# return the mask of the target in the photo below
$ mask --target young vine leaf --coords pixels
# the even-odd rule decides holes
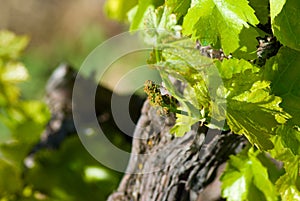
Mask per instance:
[[[289,148],[285,148],[282,142],[283,141],[279,135],[272,137],[272,141],[274,145],[274,149],[270,150],[269,152],[272,157],[279,161],[283,162],[283,165],[285,172],[276,182],[275,184],[279,193],[280,193],[282,200],[299,200],[300,196],[299,184],[300,180],[299,172],[300,170],[300,156],[298,155],[294,155]]]
[[[254,13],[254,11],[248,4],[248,0],[238,0],[240,1],[228,0],[221,1],[213,0],[205,0],[203,1],[198,1],[194,7],[190,8],[183,21],[183,34],[188,35],[192,35],[193,38],[199,39],[202,45],[213,45],[215,46],[220,43],[222,48],[227,55],[234,52],[239,49],[243,52],[244,51],[251,52],[256,47],[252,47],[252,50],[247,47],[240,44],[240,36],[247,37],[248,42],[252,41],[252,44],[255,44],[255,36],[256,31],[248,24],[255,25],[260,23]]]
[[[222,196],[226,198],[229,201],[236,201],[243,200],[252,201],[261,200],[274,201],[278,200],[278,194],[276,191],[275,185],[270,181],[267,169],[256,156],[261,152],[250,149],[249,151],[245,150],[236,156],[230,156],[227,166],[224,173],[221,177],[222,185]]]

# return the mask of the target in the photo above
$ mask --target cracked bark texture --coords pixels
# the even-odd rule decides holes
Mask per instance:
[[[247,141],[241,136],[233,134],[229,132],[222,132],[218,130],[207,129],[207,127],[196,124],[182,137],[175,137],[170,133],[170,129],[175,124],[175,115],[163,116],[158,115],[156,110],[146,101],[143,107],[141,116],[138,122],[137,127],[134,133],[134,138],[132,148],[132,156],[129,162],[127,172],[124,176],[117,190],[108,199],[108,201],[191,201],[200,201],[204,200],[209,201],[218,200],[222,200],[220,196],[220,183],[218,179],[224,168],[229,155],[238,153]]]

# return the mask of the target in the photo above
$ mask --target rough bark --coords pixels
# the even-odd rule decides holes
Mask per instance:
[[[204,200],[208,201],[213,200],[220,200],[220,183],[218,179],[224,167],[229,155],[238,153],[246,142],[242,136],[236,135],[229,132],[225,133],[218,130],[209,130],[204,126],[194,125],[190,131],[180,138],[176,138],[170,134],[170,128],[175,124],[175,119],[173,115],[165,116],[158,115],[155,109],[146,101],[142,110],[142,114],[139,120],[134,134],[134,138],[132,148],[132,156],[129,162],[127,172],[139,172],[142,174],[125,174],[117,190],[107,199],[111,201],[184,201],[195,200],[199,201]],[[148,157],[138,156],[135,154],[148,154]]]

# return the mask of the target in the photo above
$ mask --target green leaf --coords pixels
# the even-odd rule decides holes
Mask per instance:
[[[180,102],[180,109],[184,115],[188,115],[190,117],[190,121],[197,121],[192,119],[196,119],[199,121],[203,120],[204,116],[203,111],[199,111],[199,107],[201,107],[197,101],[195,101],[195,92],[192,87],[188,85],[184,91],[185,92],[180,91],[174,84],[170,79],[170,76],[177,79],[181,81],[182,81],[186,80],[181,76],[176,75],[176,74],[164,72],[162,70],[161,75],[162,79],[165,86],[168,90],[170,94]],[[192,100],[187,98],[192,97]],[[177,122],[181,121],[180,120],[179,118]],[[198,104],[193,104],[193,103],[197,103]]]
[[[166,7],[171,8],[171,12],[175,13],[178,20],[181,16],[183,16],[187,13],[189,6],[190,8],[191,0],[167,0],[165,1]]]
[[[232,155],[227,163],[227,166],[223,174],[220,179],[222,183],[222,197],[227,198],[228,201],[239,201],[244,200],[251,201],[262,200],[273,201],[278,200],[276,189],[275,187],[269,179],[269,176],[267,170],[261,163],[257,156],[259,153],[258,151],[254,152],[252,148],[249,151],[245,150],[236,156]]]
[[[188,113],[191,117],[196,118],[200,121],[204,119],[204,114],[209,112],[210,104],[210,99],[206,85],[210,84],[203,79],[206,77],[205,72],[208,67],[213,67],[213,60],[209,58],[200,55],[199,51],[193,47],[194,43],[193,43],[188,39],[181,40],[166,44],[163,48],[162,56],[166,59],[166,62],[161,62],[158,64],[164,70],[160,72],[161,76],[169,91],[180,103],[183,111]],[[170,75],[174,81],[175,78],[186,84],[184,91],[179,91],[170,80]],[[218,80],[214,80],[213,84],[218,84],[221,79]],[[214,71],[217,71],[216,67]],[[210,74],[215,74],[216,72]]]
[[[14,166],[14,168],[20,171],[22,170],[24,164],[23,163],[24,158],[26,157],[31,150],[33,146],[33,144],[31,144],[24,142],[24,143],[20,141],[14,140],[12,141],[8,142],[1,144],[0,143],[0,148],[1,158],[6,161],[13,166]]]
[[[138,8],[132,22],[131,23],[130,30],[133,31],[138,29],[141,23],[145,13],[148,8],[148,7],[152,5],[152,0],[139,0],[138,4]]]
[[[260,30],[256,28],[251,27],[249,28],[243,27],[243,28],[240,32],[239,36],[237,36],[239,41],[239,46],[233,53],[232,51],[232,56],[238,58],[242,58],[246,60],[252,60],[257,58],[256,50],[257,50],[256,46],[257,42],[256,37],[260,35],[261,35]]]
[[[43,103],[36,101],[29,101],[25,102],[21,102],[17,107],[18,107],[18,113],[12,113],[11,119],[12,118],[16,120],[14,127],[12,128],[13,134],[16,140],[27,143],[29,144],[34,143],[39,139],[40,135],[44,129],[46,124],[48,121],[50,117],[50,113],[47,106]]]
[[[249,4],[255,11],[255,13],[257,17],[258,18],[260,23],[264,25],[268,23],[270,11],[269,10],[269,0],[249,0]]]
[[[29,40],[28,39],[26,36],[17,36],[13,33],[8,31],[0,31],[0,58],[3,58],[9,60],[18,58],[20,54],[24,49],[27,45]]]
[[[10,141],[12,141],[13,140],[11,134],[11,133],[8,127],[4,124],[3,124],[1,116],[0,117],[0,131],[1,129],[0,138],[0,144]]]
[[[265,150],[272,148],[272,143],[268,138],[275,133],[275,129],[280,123],[284,123],[288,117],[288,116],[279,105],[282,99],[271,94],[270,86],[270,82],[265,81],[261,81],[261,77],[259,71],[259,69],[252,64],[243,60],[231,59],[229,60],[225,60],[221,62],[216,62],[216,66],[218,67],[220,74],[222,78],[226,93],[224,93],[227,103],[226,106],[226,116],[228,125],[232,131],[238,134],[244,134],[250,142]]]
[[[261,152],[261,153],[257,155],[258,160],[259,159],[263,166],[265,166],[267,169],[270,181],[274,184],[285,172],[284,168],[281,166],[279,161],[275,161],[275,159],[271,157],[269,153],[265,152]]]
[[[4,82],[11,83],[9,84],[14,84],[19,82],[26,81],[27,80],[29,76],[27,70],[23,64],[19,62],[8,62],[0,75],[0,79]]]
[[[26,118],[30,121],[37,122],[35,123],[43,125],[45,124],[49,121],[50,117],[50,112],[47,105],[45,103],[38,101],[22,101],[19,106],[22,110],[26,116]]]
[[[160,63],[161,67],[161,74],[168,90],[181,104],[186,112],[194,118],[198,118],[199,122],[205,120],[209,126],[217,127],[221,129],[226,118],[229,128],[235,133],[245,135],[250,141],[261,149],[267,150],[273,147],[269,137],[275,134],[276,127],[285,122],[289,116],[285,113],[279,105],[282,98],[275,96],[271,93],[269,81],[261,81],[261,76],[260,69],[249,62],[242,59],[225,59],[221,61],[211,59],[201,56],[199,52],[193,48],[190,48],[191,44],[186,41],[181,41],[177,43],[166,44],[162,52],[163,57],[165,61]],[[178,93],[171,82],[168,81],[170,75],[187,84],[183,93]],[[219,125],[214,125],[213,120]]]
[[[124,0],[107,0],[105,4],[105,11],[108,17],[120,21],[127,21],[127,15],[128,11],[134,7],[138,2],[138,0],[132,0],[128,1]]]
[[[285,112],[289,113],[292,117],[288,122],[292,127],[295,125],[300,126],[300,81],[299,73],[300,73],[299,67],[300,65],[300,52],[291,49],[286,47],[282,47],[279,51],[276,56],[267,61],[265,69],[263,73],[265,78],[271,81],[271,88],[273,93],[278,96],[282,97],[282,104],[280,105],[284,110]]]
[[[238,49],[242,49],[241,51],[251,52],[253,50],[249,50],[248,51],[249,47],[242,47],[240,44],[240,35],[242,30],[247,33],[242,34],[247,36],[249,40],[255,41],[255,35],[253,35],[253,31],[249,24],[255,25],[259,22],[254,14],[254,10],[249,6],[247,0],[242,0],[238,1],[230,0],[219,1],[215,0],[203,0],[205,1],[200,1],[193,7],[189,10],[187,14],[184,18],[183,25],[183,33],[186,35],[192,35],[193,38],[199,39],[202,45],[215,45],[220,42],[225,54],[233,53]],[[251,31],[251,34],[246,32]]]
[[[274,130],[279,124],[276,119],[276,115],[284,116],[282,110],[279,106],[281,99],[269,94],[269,88],[262,82],[256,82],[250,90],[243,93],[228,100],[227,105],[227,122],[229,126],[232,131],[239,134],[243,134],[247,137],[249,141],[257,146],[261,149],[266,150],[273,148],[272,142],[268,139],[270,136],[275,134]],[[255,85],[262,87],[263,88],[255,88]]]
[[[293,128],[283,125],[277,129],[277,134],[281,136],[282,142],[283,145],[287,148],[291,149],[292,153],[295,155],[300,155],[300,131],[297,130]]]
[[[0,83],[0,87],[3,98],[5,99],[4,104],[5,105],[13,104],[17,103],[20,93],[20,92],[19,88],[14,85],[10,84],[11,83]],[[2,87],[1,85],[2,84]]]
[[[226,60],[221,61],[223,62],[216,61],[216,65],[218,66],[219,72],[221,77],[225,79],[232,79],[235,74],[239,74],[246,73],[248,74],[255,73],[259,72],[259,68],[256,67],[249,62],[242,59],[238,60],[239,59],[230,59]],[[246,72],[247,71],[249,72]]]
[[[138,7],[135,15],[131,23],[130,30],[133,31],[137,30],[142,22],[144,18],[146,12],[149,7],[152,6],[157,7],[164,3],[164,1],[162,0],[139,0],[138,3]]]
[[[11,164],[7,161],[3,160],[1,156],[0,159],[0,177],[4,179],[1,179],[0,182],[0,196],[1,198],[5,196],[3,195],[16,194],[22,187],[21,172],[13,165]]]
[[[299,200],[300,196],[300,156],[297,156],[293,155],[290,149],[284,147],[282,143],[283,141],[280,136],[276,136],[272,138],[273,143],[275,147],[274,149],[270,151],[271,156],[275,158],[277,160],[282,161],[284,166],[285,172],[276,182],[276,186],[281,196],[282,200]]]
[[[299,37],[300,33],[300,25],[299,21],[300,15],[299,11],[300,9],[300,5],[298,0],[270,0],[271,21],[273,33],[281,43],[293,49],[298,50],[300,51],[300,41]]]
[[[155,10],[153,6],[149,6],[145,14],[143,21],[143,25],[140,26],[140,28],[143,28],[144,41],[152,45],[157,43],[157,47],[154,47],[158,50],[160,50],[160,45],[169,41],[180,38],[181,36],[181,29],[182,29],[180,25],[177,25],[177,22],[176,15],[172,13],[170,8],[166,7],[159,7]]]
[[[197,118],[193,118],[189,116],[180,114],[176,114],[176,118],[177,117],[175,126],[170,130],[170,134],[171,133],[175,134],[176,137],[181,137],[187,132],[191,130],[191,126],[198,122],[198,120]]]

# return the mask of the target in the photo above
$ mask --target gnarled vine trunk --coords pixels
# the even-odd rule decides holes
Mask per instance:
[[[182,137],[177,138],[170,134],[170,130],[173,126],[175,122],[174,113],[167,116],[159,115],[155,109],[146,101],[142,109],[142,113],[136,127],[132,144],[132,155],[127,168],[127,172],[134,172],[135,174],[125,174],[117,190],[107,199],[110,201],[187,201],[191,200],[204,201],[220,200],[220,183],[218,179],[224,168],[229,155],[238,153],[247,141],[241,136],[226,132],[209,129],[202,125],[196,124]],[[26,161],[29,167],[33,160],[34,153],[43,148],[52,148],[58,147],[62,140],[67,136],[75,132],[70,106],[71,102],[71,95],[75,73],[70,67],[62,65],[57,69],[64,73],[57,78],[52,76],[48,84],[48,93],[47,97],[52,113],[52,118],[45,131],[40,142],[33,149]],[[96,98],[96,111],[99,116],[107,113],[111,116],[109,101],[111,94],[109,90],[99,87],[101,97]],[[135,100],[134,114],[139,115],[139,100]],[[117,129],[117,126],[113,124],[112,118],[106,122],[101,123],[109,123],[111,127]],[[178,84],[178,89],[182,88],[182,85]],[[59,123],[59,128],[54,127]]]
[[[146,101],[143,107],[141,116],[138,122],[134,135],[132,150],[132,156],[128,165],[128,172],[140,172],[140,174],[125,174],[117,190],[107,199],[111,201],[187,201],[191,200],[204,201],[220,200],[220,183],[218,180],[221,173],[224,168],[229,155],[238,153],[247,141],[241,136],[226,132],[221,133],[219,130],[209,130],[204,126],[194,125],[191,130],[182,137],[176,138],[170,134],[170,128],[176,123],[173,114],[166,117],[158,115],[155,109]],[[135,154],[147,154],[147,157],[140,157]]]

